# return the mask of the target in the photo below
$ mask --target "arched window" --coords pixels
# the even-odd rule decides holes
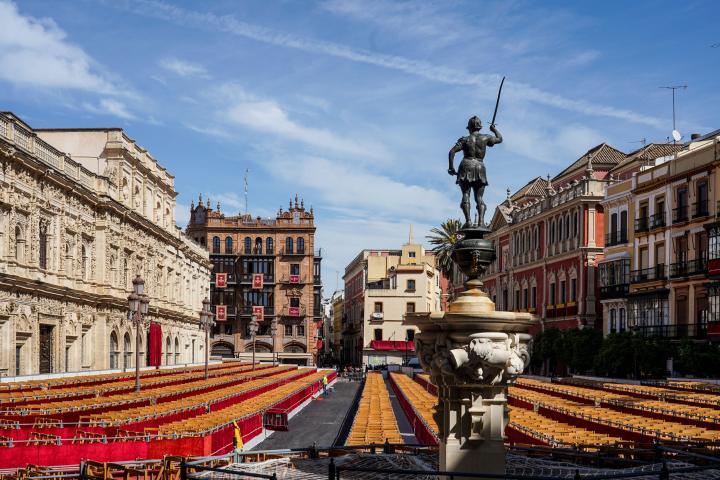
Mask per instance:
[[[18,224],[15,228],[15,257],[16,261],[20,262],[24,262],[24,242],[25,242],[22,229]]]
[[[563,219],[561,216],[558,221],[557,228],[557,235],[558,241],[564,240],[563,239]]]
[[[618,331],[621,333],[625,331],[626,329],[626,312],[625,308],[620,308],[619,311],[619,320]]]
[[[232,254],[233,252],[233,241],[232,237],[228,236],[225,240],[225,253],[228,254]]]
[[[565,238],[568,239],[570,238],[570,217],[568,213],[565,218]]]
[[[118,368],[118,359],[119,347],[117,335],[115,332],[112,332],[110,338],[110,347],[109,351],[110,359],[110,369],[114,369]]]
[[[251,254],[252,242],[251,238],[249,237],[245,237],[244,242],[244,253],[247,255]]]
[[[214,236],[216,237],[213,237],[213,246],[212,244],[213,253],[217,253],[216,254],[220,253],[220,244],[221,242],[219,237],[218,236]]]
[[[111,286],[115,286],[116,282],[116,272],[117,266],[116,257],[113,255],[110,256],[109,264],[110,270],[108,273],[108,279]]]
[[[615,310],[614,308],[609,310],[609,333],[614,333],[617,331],[616,318],[616,308]]]
[[[74,249],[70,241],[65,244],[65,273],[68,277],[72,277],[74,270]]]
[[[124,337],[123,358],[123,369],[127,369],[130,368],[131,343],[131,342],[129,333],[125,333]]]
[[[553,221],[551,222],[550,223],[550,229],[549,234],[550,232],[549,239],[551,244],[554,243],[555,239],[555,230],[554,221]]]
[[[286,239],[285,252],[287,254],[292,254],[293,252],[293,240],[291,237],[287,237]]]
[[[254,254],[258,255],[262,255],[263,246],[263,242],[261,238],[259,237],[255,239],[255,241]]]
[[[176,336],[174,344],[175,350],[175,358],[174,362],[176,365],[180,363],[180,347],[179,340]]]
[[[300,237],[297,240],[297,253],[300,254],[304,254],[305,252],[305,243],[304,238]]]
[[[171,340],[169,336],[166,339],[166,346],[165,350],[166,356],[166,365],[170,365],[171,363],[172,356],[171,345]]]
[[[47,269],[47,241],[48,235],[47,231],[48,227],[46,222],[41,221],[39,225],[39,266],[43,269]]]
[[[274,243],[272,238],[270,237],[269,236],[266,240],[266,254],[272,255],[273,253],[274,255]]]

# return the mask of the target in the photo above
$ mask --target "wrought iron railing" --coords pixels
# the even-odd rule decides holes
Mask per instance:
[[[688,220],[688,205],[682,205],[673,209],[673,223],[679,223],[684,222]]]
[[[708,200],[704,200],[693,203],[692,217],[695,218],[701,217],[709,215],[709,211]]]
[[[639,283],[651,281],[660,280],[666,279],[665,264],[659,264],[653,267],[631,271],[631,283]]]
[[[636,218],[634,224],[634,230],[636,233],[645,232],[649,230],[649,217],[639,217],[641,218]]]
[[[704,274],[707,272],[707,258],[698,258],[700,259],[687,260],[670,264],[670,277],[673,278]]]
[[[649,229],[661,228],[666,226],[666,216],[664,212],[654,214],[649,217]]]

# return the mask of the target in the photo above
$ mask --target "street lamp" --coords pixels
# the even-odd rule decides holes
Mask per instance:
[[[133,291],[128,297],[129,308],[136,331],[135,352],[135,390],[139,392],[141,388],[140,381],[139,347],[140,343],[141,327],[144,325],[143,320],[143,316],[147,314],[149,303],[149,298],[144,292],[144,281],[139,274],[133,281]],[[149,346],[145,350],[149,350]]]
[[[206,297],[202,302],[203,306],[200,315],[200,326],[205,332],[205,372],[204,377],[206,381],[209,377],[208,369],[209,359],[209,331],[215,324],[213,319],[214,315],[210,309],[210,300]]]
[[[259,326],[258,322],[254,318],[249,322],[249,327],[252,339],[252,347],[253,351],[252,360],[252,370],[255,371],[255,359],[256,341],[255,343],[256,336]]]
[[[273,345],[272,354],[272,358],[273,366],[276,366],[275,362],[276,340],[277,328],[277,324],[276,320],[273,320],[270,327]]]

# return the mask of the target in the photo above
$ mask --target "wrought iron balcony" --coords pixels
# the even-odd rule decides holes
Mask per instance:
[[[673,214],[673,223],[679,223],[684,222],[688,220],[688,205],[682,205],[672,210]]]
[[[605,239],[605,246],[611,246],[628,243],[627,232],[619,231],[614,231],[606,234]]]
[[[659,337],[672,339],[693,338],[707,338],[707,323],[694,323],[692,324],[651,325],[649,326],[636,326],[632,328],[638,335],[645,337]]]
[[[631,283],[641,283],[646,282],[666,279],[665,264],[660,264],[653,267],[631,271]]]
[[[321,275],[313,275],[313,284],[316,285],[322,285]]]
[[[707,271],[707,258],[702,258],[691,260],[686,260],[674,263],[670,265],[670,278],[686,277],[696,275],[704,275]]]
[[[657,213],[649,217],[649,229],[661,228],[666,226],[666,217],[665,212],[660,212],[662,213]]]
[[[634,230],[636,233],[645,232],[649,230],[649,217],[642,217],[635,219],[634,226]]]
[[[238,275],[239,282],[245,284],[253,283],[252,282],[253,273],[246,273]],[[274,283],[274,274],[270,273],[270,274],[266,273],[262,275],[264,284],[270,284]]]
[[[304,275],[290,275],[286,274],[281,277],[280,282],[280,283],[285,284],[305,284],[306,282],[306,276]]]
[[[284,317],[305,317],[306,313],[306,309],[305,306],[293,307],[286,304],[282,307],[281,315]]]
[[[704,217],[709,215],[709,211],[708,200],[704,200],[693,203],[693,207],[692,216],[694,218]]]
[[[227,277],[227,284],[235,284],[237,281],[237,276],[235,273],[229,272],[218,272],[221,273],[226,273]],[[216,275],[214,272],[211,276],[211,283],[215,284],[216,280]]]
[[[284,247],[280,249],[280,255],[283,256],[303,256],[307,255],[307,250],[304,248],[300,249],[296,248],[292,249],[287,249]]]
[[[253,306],[249,306],[245,305],[247,306],[242,306],[238,307],[238,311],[240,316],[251,316],[252,314]],[[274,306],[264,306],[264,317],[270,316],[274,316]]]
[[[629,284],[625,283],[626,284],[622,284],[603,286],[600,287],[600,299],[621,298],[625,296],[629,291]]]

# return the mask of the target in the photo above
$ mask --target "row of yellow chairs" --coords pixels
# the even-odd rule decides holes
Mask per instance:
[[[220,410],[214,411],[188,419],[181,420],[162,425],[158,428],[158,435],[173,438],[191,436],[201,436],[225,426],[234,421],[240,420],[252,414],[261,413],[310,385],[322,381],[323,377],[330,374],[332,370],[321,370],[308,376],[291,381],[274,389]]]
[[[625,443],[621,438],[614,437],[550,419],[532,411],[519,408],[511,407],[509,415],[509,426],[551,446],[558,447],[568,447],[575,446],[586,447],[610,445]]]
[[[382,373],[372,372],[367,375],[362,394],[350,433],[345,445],[357,445],[380,444],[388,441],[394,444],[403,443],[397,424],[386,385]]]
[[[77,399],[67,401],[57,400],[28,405],[22,405],[15,408],[6,408],[5,412],[11,414],[40,414],[45,415],[72,412],[80,412],[101,407],[103,408],[118,409],[125,405],[142,401],[154,402],[159,398],[181,394],[190,394],[195,391],[210,388],[219,388],[230,383],[236,382],[240,379],[253,377],[260,374],[264,374],[264,369],[259,372],[242,371],[237,374],[229,373],[223,376],[206,380],[202,378],[184,383],[169,385],[151,389],[104,397]],[[286,366],[291,369],[297,367]]]
[[[228,387],[215,389],[195,395],[154,405],[135,407],[120,410],[116,410],[88,416],[82,422],[86,422],[92,425],[117,426],[143,421],[204,406],[207,406],[233,396],[288,379],[299,374],[298,368],[281,366],[264,371],[264,375],[273,372],[272,376],[255,379],[248,377],[248,381]]]
[[[436,411],[438,398],[426,391],[424,387],[404,374],[400,373],[390,373],[391,377],[403,394],[408,400],[417,414],[429,427],[437,436],[439,428],[433,414]]]
[[[661,420],[639,415],[616,411],[609,408],[582,404],[548,394],[514,386],[509,388],[509,396],[536,405],[573,417],[591,421],[598,424],[610,426],[624,430],[673,441],[720,441],[720,431],[712,430],[676,422]]]

